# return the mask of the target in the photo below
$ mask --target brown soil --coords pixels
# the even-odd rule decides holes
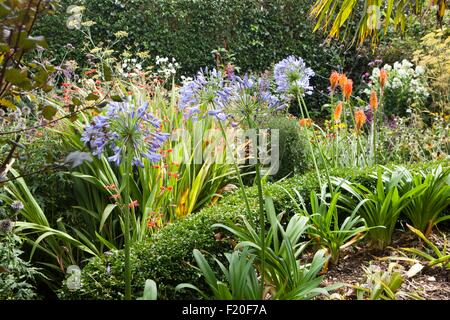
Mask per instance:
[[[331,298],[334,299],[356,299],[356,293],[352,285],[363,285],[366,281],[366,276],[363,267],[367,267],[371,264],[377,266],[383,270],[387,270],[390,263],[398,263],[396,270],[402,274],[404,281],[399,291],[397,299],[415,299],[404,294],[415,294],[426,300],[450,300],[450,271],[442,267],[435,267],[431,268],[425,267],[418,273],[412,277],[408,277],[406,273],[415,263],[410,261],[395,260],[400,257],[414,258],[420,261],[422,265],[426,265],[426,261],[419,257],[415,256],[411,253],[403,253],[399,248],[417,248],[423,250],[428,250],[416,236],[410,233],[400,232],[394,235],[392,246],[382,252],[373,250],[363,243],[356,244],[342,252],[339,262],[336,266],[330,266],[323,283],[326,286],[339,283],[344,284],[341,288],[337,289]],[[430,236],[430,240],[442,250],[445,240],[445,233],[438,232]],[[446,232],[448,239],[450,233]],[[449,245],[447,239],[447,248]]]

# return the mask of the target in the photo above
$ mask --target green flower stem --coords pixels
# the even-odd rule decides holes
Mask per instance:
[[[260,163],[259,158],[257,153],[256,158],[256,181],[258,190],[259,206],[260,231],[261,245],[261,280],[262,292],[264,292],[265,284],[264,278],[265,260],[265,216],[264,201],[262,184],[260,170]],[[250,216],[251,214],[250,207],[238,165],[233,156],[233,164],[239,181],[240,187],[247,211]],[[226,144],[227,150],[231,150],[224,127],[221,121],[219,121],[220,128]],[[252,127],[249,117],[247,121],[250,127]],[[260,131],[257,128],[257,137]],[[256,149],[258,154],[257,144],[256,140]]]
[[[384,131],[382,130],[383,126],[383,91],[380,87],[379,104],[379,106],[377,112],[378,114],[379,112],[379,116],[377,116],[378,126],[379,133],[380,133],[378,138],[377,136],[377,140],[376,142],[378,145],[378,140],[382,142],[384,141],[384,136],[383,138]]]
[[[250,216],[251,215],[251,211],[250,207],[242,179],[239,168],[237,164],[232,154],[232,156],[234,169],[235,169],[242,194],[247,212]],[[229,144],[225,130],[221,121],[218,121],[223,136],[225,141],[227,150],[231,152],[231,148]]]
[[[125,300],[131,300],[131,276],[130,253],[130,208],[127,206],[130,201],[130,178],[132,162],[132,158],[133,154],[129,152],[125,148],[125,161],[123,162],[124,166],[124,186],[123,193],[124,195],[122,212],[124,216],[124,232],[125,270]]]
[[[372,131],[373,149],[373,156],[374,164],[377,164],[377,123],[377,114],[378,110],[376,108],[374,111],[372,123]]]
[[[313,162],[316,172],[319,184],[321,185],[322,184],[320,176],[320,172],[317,163],[312,146],[312,144],[308,137],[308,132],[306,126],[303,126],[304,133],[308,141],[308,143]],[[299,106],[301,112],[302,118],[305,118],[305,116],[300,99],[300,95],[298,94],[297,93],[297,98]]]
[[[359,135],[357,132],[356,136],[357,142],[357,150],[358,148],[361,152],[361,154],[363,158],[364,164],[366,166],[368,165],[366,157],[363,151],[363,150],[360,139],[359,140]],[[356,121],[354,116],[354,112],[352,104],[348,101],[349,102],[344,102],[344,106],[345,105],[348,103],[350,107],[350,113],[355,131],[356,129]],[[358,150],[357,151],[358,154]]]
[[[260,167],[261,169],[261,164],[259,156],[258,142],[259,136],[259,131],[258,126],[253,123],[252,122],[249,116],[247,116],[247,122],[250,128],[256,128],[256,135],[257,141],[255,141],[256,159],[255,172],[256,170],[256,181],[258,192],[259,208],[260,230],[261,252],[261,281],[262,291],[264,294],[265,284],[264,278],[265,270],[265,255],[266,251],[265,242],[265,225],[266,227],[265,218],[265,200],[263,194],[263,190],[261,174]]]
[[[333,185],[332,187],[330,175],[326,159],[322,149],[319,144],[319,143],[316,138],[313,129],[313,136],[322,159],[324,166],[327,178],[327,181],[332,195],[334,194]],[[304,97],[298,96],[298,97],[302,104],[308,119],[310,119],[308,109],[305,102],[303,98]],[[318,169],[317,170],[316,168],[318,177],[321,177],[320,176]],[[310,144],[311,149],[312,149],[312,145],[310,141],[308,140]],[[321,183],[320,178],[319,178],[319,182],[321,186]]]

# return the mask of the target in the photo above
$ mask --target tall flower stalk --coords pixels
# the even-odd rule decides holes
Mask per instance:
[[[199,72],[191,82],[185,84],[180,91],[180,107],[188,117],[201,117],[212,116],[218,121],[228,151],[232,152],[225,126],[235,127],[239,126],[256,130],[256,137],[260,134],[260,119],[270,113],[284,109],[286,106],[281,100],[271,93],[270,84],[266,78],[256,78],[246,75],[242,78],[233,74],[225,77],[219,72],[213,69]],[[256,162],[255,168],[256,174],[255,182],[258,188],[259,212],[259,233],[261,248],[260,264],[261,286],[261,293],[265,288],[265,257],[266,253],[265,242],[265,202],[262,182],[260,154],[257,141],[253,141],[256,152],[255,158]],[[237,162],[233,156],[233,162],[241,189],[248,215],[252,214]]]
[[[125,299],[130,300],[131,296],[130,229],[130,215],[134,213],[138,205],[137,200],[130,199],[130,183],[133,178],[132,167],[144,167],[144,161],[159,162],[161,157],[159,150],[169,135],[160,131],[161,121],[148,112],[148,102],[139,105],[134,102],[113,102],[108,105],[106,114],[94,117],[91,123],[86,125],[81,139],[91,150],[93,155],[100,157],[104,154],[109,155],[108,160],[118,166],[123,176],[120,188],[116,197],[116,204],[121,213],[124,225],[123,229],[125,258]]]
[[[307,67],[303,59],[294,56],[290,56],[285,59],[277,63],[274,68],[274,76],[277,87],[277,92],[278,92],[288,99],[292,98],[296,98],[298,103],[302,118],[310,120],[309,113],[303,98],[304,94],[312,94],[313,87],[310,84],[310,78],[315,75],[314,71],[310,68]],[[308,138],[308,144],[310,152],[316,172],[319,183],[321,184],[321,177],[311,140]],[[308,137],[308,130],[306,125],[302,125],[305,136]]]
[[[370,106],[373,116],[372,122],[371,124],[372,150],[372,155],[374,163],[377,164],[377,116],[379,104],[378,103],[378,99],[377,95],[375,91],[372,91],[370,97]]]

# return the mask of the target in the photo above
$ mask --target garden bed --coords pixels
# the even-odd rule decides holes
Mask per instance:
[[[378,251],[371,248],[366,244],[358,244],[342,252],[342,258],[337,266],[330,267],[328,271],[325,275],[325,279],[322,285],[329,285],[341,283],[346,285],[338,289],[336,293],[332,295],[332,299],[356,299],[355,289],[351,286],[359,286],[365,283],[367,278],[363,268],[373,265],[383,270],[387,270],[390,263],[395,262],[400,265],[401,272],[404,276],[404,281],[400,289],[402,292],[411,293],[417,293],[422,299],[429,300],[450,300],[450,271],[440,267],[430,268],[425,268],[420,272],[410,278],[406,274],[408,270],[412,267],[413,263],[395,260],[400,256],[399,251],[402,248],[423,248],[423,242],[419,241],[416,236],[410,233],[397,232],[393,240],[392,246],[384,251]],[[450,235],[450,231],[442,231],[442,234],[433,234],[430,239],[442,249],[444,242]],[[400,300],[409,298],[400,296]]]

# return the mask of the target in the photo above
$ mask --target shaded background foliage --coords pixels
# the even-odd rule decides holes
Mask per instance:
[[[91,20],[97,22],[91,29],[93,39],[98,42],[114,38],[114,32],[127,31],[129,36],[114,47],[118,53],[127,50],[132,52],[149,51],[153,59],[158,55],[163,56],[175,57],[181,65],[180,75],[192,75],[204,66],[213,66],[215,62],[212,51],[219,48],[227,48],[234,56],[236,65],[244,71],[263,71],[271,67],[271,64],[291,54],[300,56],[317,72],[312,83],[318,87],[317,93],[307,99],[317,107],[325,100],[327,82],[323,80],[335,68],[360,75],[369,61],[367,54],[356,54],[355,49],[347,50],[334,41],[332,45],[324,44],[324,35],[312,32],[315,23],[306,17],[313,1],[279,0],[150,0],[111,1],[62,0],[56,15],[43,18],[37,27],[36,32],[52,39],[50,46],[57,59],[74,58],[81,63],[85,60],[82,52],[83,36],[76,30],[70,31],[65,25],[70,14],[66,13],[67,7],[71,5],[81,5],[86,8],[83,14],[83,21]],[[68,42],[74,46],[75,50],[67,51]]]

